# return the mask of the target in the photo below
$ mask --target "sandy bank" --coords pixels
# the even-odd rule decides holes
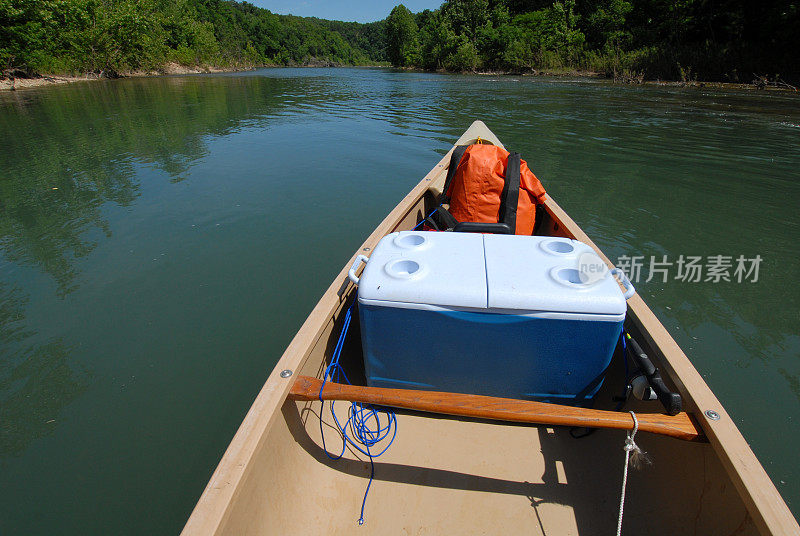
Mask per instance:
[[[43,75],[31,78],[0,79],[0,90],[17,90],[69,83],[108,79],[96,74],[89,74],[80,76],[50,75]],[[206,67],[189,67],[175,63],[169,63],[157,70],[149,71],[135,71],[120,73],[120,78],[136,77],[209,73],[243,71],[250,70],[243,68],[222,68],[210,66]]]
[[[26,78],[4,79],[0,80],[0,90],[15,90],[32,88],[50,85],[54,85],[68,83],[83,81],[96,80],[98,76],[42,76],[37,78]]]

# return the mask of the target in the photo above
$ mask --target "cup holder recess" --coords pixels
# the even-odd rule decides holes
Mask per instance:
[[[573,245],[567,242],[555,241],[557,242],[552,242],[547,246],[553,251],[559,253],[571,253],[575,249]]]
[[[556,271],[556,277],[561,280],[572,284],[579,285],[586,283],[585,276],[579,270],[570,268],[564,268]]]
[[[567,255],[573,253],[575,250],[575,246],[567,239],[553,239],[542,242],[541,246],[544,251],[551,254],[560,255]]]
[[[413,276],[419,272],[421,267],[416,261],[405,259],[401,259],[390,263],[386,267],[387,273],[391,276],[399,278],[408,278]]]
[[[409,233],[407,234],[399,235],[394,241],[397,246],[407,249],[411,249],[419,247],[423,245],[427,240],[425,236],[418,234]]]

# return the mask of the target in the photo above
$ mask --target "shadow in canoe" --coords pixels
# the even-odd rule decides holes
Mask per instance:
[[[573,438],[567,428],[492,423],[479,420],[402,411],[405,425],[412,418],[414,427],[421,426],[430,432],[428,436],[415,434],[418,443],[402,457],[412,460],[426,460],[426,464],[404,463],[375,459],[373,492],[384,482],[488,494],[525,497],[533,509],[543,534],[558,533],[555,526],[546,526],[555,518],[565,519],[556,510],[571,512],[577,534],[591,534],[610,531],[616,522],[624,457],[624,431],[601,430],[580,439]],[[664,529],[665,515],[677,523],[668,530],[677,534],[714,527],[711,533],[730,533],[718,530],[721,523],[733,533],[744,528],[753,529],[747,515],[725,520],[711,519],[703,513],[713,511],[709,506],[725,499],[734,489],[713,482],[724,482],[721,466],[705,446],[642,433],[637,440],[655,462],[629,474],[625,514],[625,529],[657,532]],[[342,459],[333,460],[325,453],[319,440],[319,402],[296,403],[288,402],[282,406],[283,419],[294,441],[316,462],[340,474],[330,476],[335,482],[344,474],[362,479],[365,490],[371,471],[368,457],[349,448]],[[511,444],[528,443],[530,460],[521,459],[506,479],[481,475],[482,461],[504,456],[504,435]],[[456,458],[474,457],[474,473],[449,470],[448,454],[440,452],[431,454],[427,449],[435,443],[446,443]],[[325,404],[323,423],[328,451],[337,455],[341,450],[341,436],[330,415],[330,404]],[[467,441],[451,433],[466,422],[486,428],[486,434]],[[679,519],[685,518],[687,508],[697,511],[695,525],[678,528]],[[360,505],[361,495],[341,496],[342,503],[350,502],[352,507]],[[336,407],[338,417],[346,415],[347,402],[341,402]],[[665,510],[654,516],[654,508]],[[704,474],[704,480],[690,476]],[[699,455],[690,449],[706,451]],[[658,488],[651,482],[661,482]]]

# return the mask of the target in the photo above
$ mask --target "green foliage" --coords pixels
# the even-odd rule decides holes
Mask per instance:
[[[474,44],[463,36],[461,36],[457,45],[454,51],[446,57],[444,67],[451,71],[473,71],[479,66],[479,58],[477,49]]]
[[[349,44],[357,50],[362,51],[366,57],[366,61],[372,63],[389,61],[386,52],[386,20],[365,24],[353,22],[330,21],[319,19],[314,19],[321,26],[331,31],[339,33]]]
[[[452,52],[456,45],[457,39],[455,34],[449,24],[438,10],[432,13],[426,18],[425,23],[420,32],[422,66],[428,69],[435,70],[443,69],[447,59]]]
[[[626,17],[632,9],[632,4],[625,0],[603,0],[597,3],[596,10],[587,17],[587,23],[584,31],[587,37],[587,41],[596,47],[602,47],[608,50],[619,50],[630,42],[632,36],[625,27]]]
[[[739,81],[740,73],[772,73],[780,73],[785,80],[800,81],[800,65],[796,62],[793,51],[800,49],[800,4],[778,0],[770,0],[762,4],[731,0],[716,2],[704,0],[446,0],[437,11],[426,10],[413,16],[419,30],[417,39],[420,53],[414,65],[428,69],[471,70],[483,68],[522,71],[541,69],[587,69],[615,76],[640,79],[644,76],[681,80],[701,78]],[[398,65],[408,65],[413,53],[395,57]],[[404,7],[403,20],[412,19]]]
[[[31,73],[67,73],[90,72],[113,76],[123,72],[157,70],[169,62],[187,65],[249,67],[273,63],[291,65],[322,62],[337,64],[364,64],[385,61],[385,23],[359,24],[277,15],[248,3],[223,0],[0,0],[0,70],[22,69]]]
[[[478,34],[479,29],[484,28],[489,22],[490,17],[489,4],[488,0],[447,0],[441,7],[442,14],[448,20],[457,35],[463,35],[473,42]]]
[[[412,13],[403,5],[396,6],[386,20],[365,24],[279,15],[245,2],[230,0],[0,0],[0,72],[101,73],[110,76],[125,72],[158,70],[172,62],[188,66],[250,67],[262,65],[354,65],[390,63],[435,70],[469,71],[487,69],[523,71],[543,69],[588,69],[610,75],[674,79],[708,79],[750,82],[753,73],[777,75],[788,81],[800,82],[800,66],[794,56],[800,48],[800,5],[793,1],[770,0],[760,3],[733,0],[445,0],[439,9]]]
[[[401,3],[392,10],[386,22],[386,37],[387,55],[392,65],[402,67],[418,64],[420,60],[419,53],[418,28],[414,15]]]
[[[115,70],[130,70],[153,67],[164,57],[164,40],[163,29],[158,22],[158,16],[151,2],[141,1],[136,4],[132,2],[121,2],[114,4],[106,11],[107,15],[102,21],[99,41],[102,53],[101,60],[104,69]]]

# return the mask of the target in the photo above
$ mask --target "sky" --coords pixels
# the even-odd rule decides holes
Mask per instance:
[[[385,19],[395,5],[402,3],[413,12],[417,12],[427,9],[437,9],[444,0],[304,0],[295,2],[286,0],[250,0],[251,4],[268,9],[274,13],[283,14],[291,14],[299,16],[311,16],[333,20],[369,22]]]

